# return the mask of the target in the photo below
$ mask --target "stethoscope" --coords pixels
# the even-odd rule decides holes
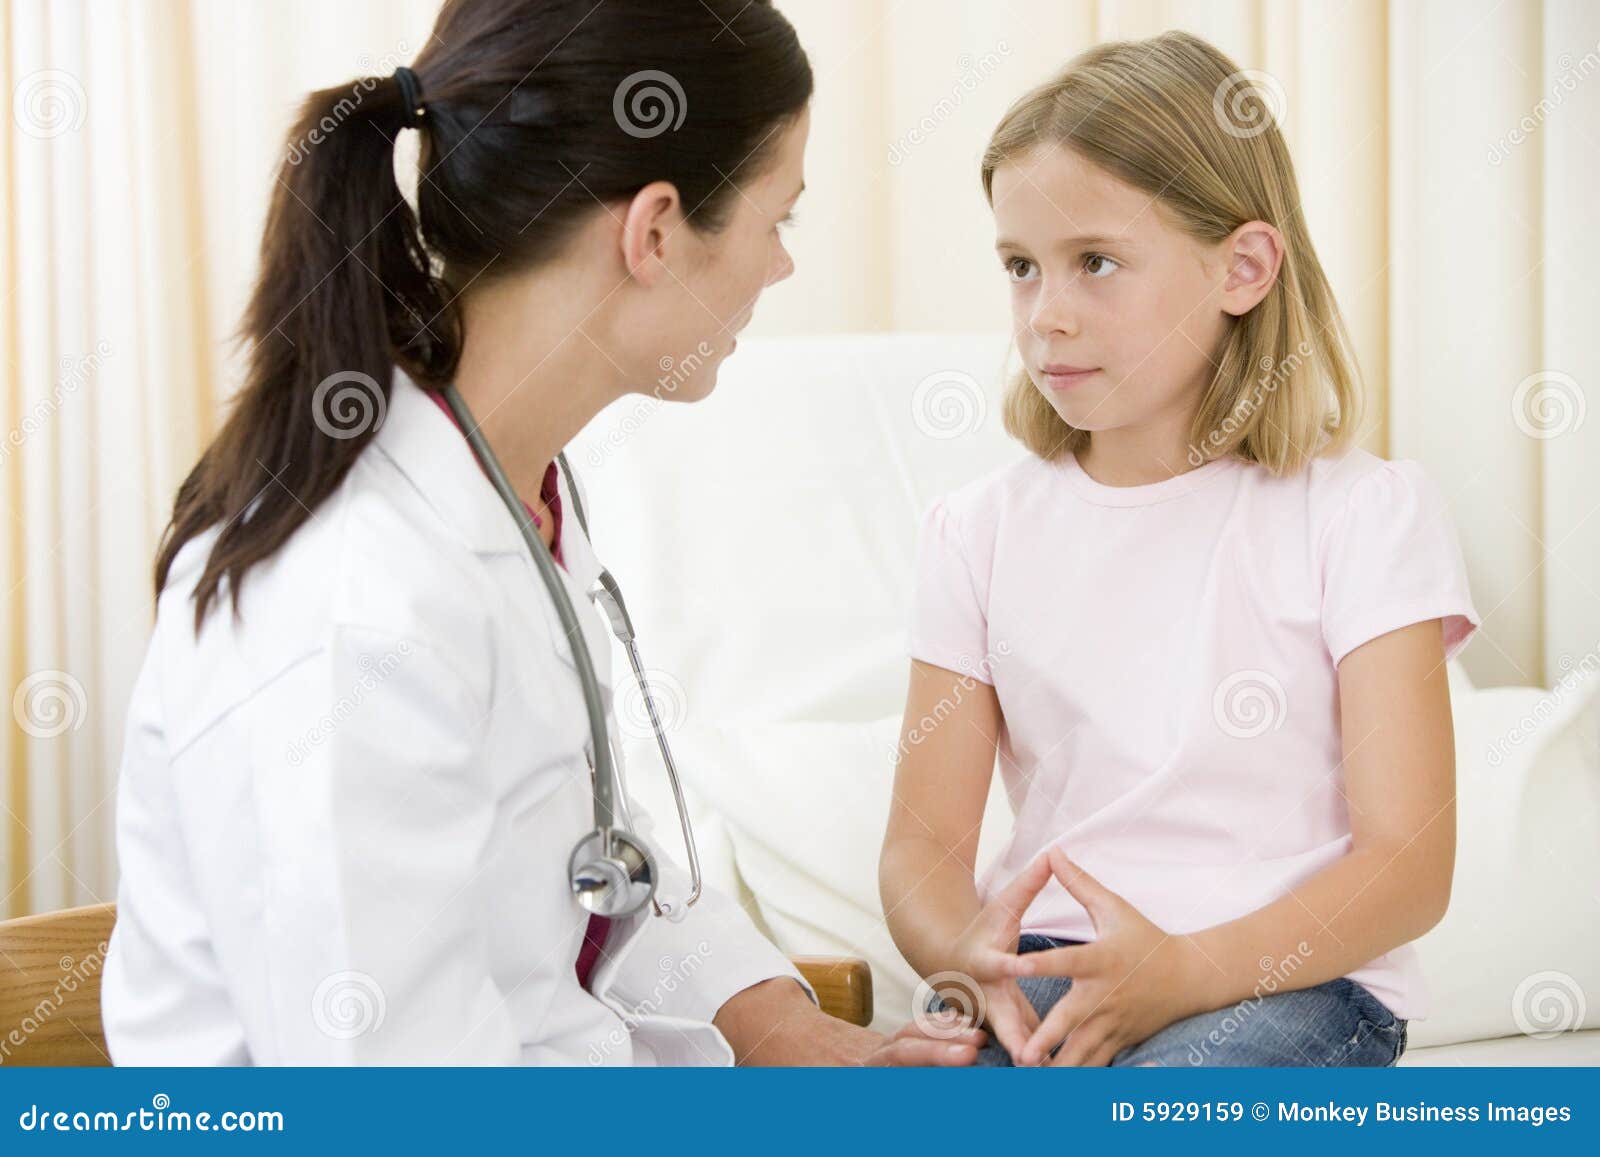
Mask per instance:
[[[680,921],[703,891],[695,841],[676,769],[639,656],[634,633],[617,580],[603,567],[589,597],[600,606],[630,659],[671,784],[686,847],[693,889],[682,905],[657,899],[657,868],[649,848],[633,833],[624,790],[613,761],[602,695],[577,613],[549,548],[534,530],[532,521],[467,407],[453,385],[445,385],[441,392],[477,459],[518,526],[554,604],[573,653],[590,724],[592,753],[590,764],[595,828],[576,845],[569,860],[569,881],[576,899],[589,912],[608,917],[630,916],[650,901],[657,915]],[[588,537],[587,521],[564,451],[558,457],[582,532]],[[619,805],[624,823],[619,826],[613,810]]]

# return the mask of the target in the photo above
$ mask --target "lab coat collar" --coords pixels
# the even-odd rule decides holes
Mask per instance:
[[[395,366],[386,413],[375,436],[375,444],[389,457],[451,531],[478,554],[528,553],[520,529],[477,462],[465,438],[443,410],[401,369]],[[558,469],[558,485],[562,500],[561,545],[566,571],[581,592],[593,588],[602,567],[578,523],[567,478]]]

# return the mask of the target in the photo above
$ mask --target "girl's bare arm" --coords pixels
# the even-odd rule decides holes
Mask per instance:
[[[880,860],[880,892],[891,936],[908,961],[923,976],[961,967],[950,955],[959,938],[981,912],[974,877],[979,831],[992,777],[1002,713],[993,687],[976,678],[913,660],[888,826]]]

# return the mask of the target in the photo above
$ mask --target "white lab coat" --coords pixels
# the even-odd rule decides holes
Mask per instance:
[[[190,592],[216,531],[189,542],[174,566],[131,703],[118,791],[119,915],[105,966],[102,1001],[108,1048],[117,1064],[731,1064],[733,1053],[709,1020],[728,997],[765,978],[788,975],[816,995],[732,900],[709,889],[679,924],[645,912],[615,923],[587,992],[573,972],[588,919],[568,887],[568,856],[592,824],[588,723],[569,645],[520,533],[447,415],[405,375],[397,371],[381,427],[344,482],[278,554],[245,576],[241,621],[223,604],[195,640]],[[562,478],[564,575],[610,704],[610,653],[604,621],[585,596],[600,570]],[[665,895],[687,895],[686,875],[667,856],[679,847],[676,822],[654,827],[630,796],[635,822],[657,856]]]

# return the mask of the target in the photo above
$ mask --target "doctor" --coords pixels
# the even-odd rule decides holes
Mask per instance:
[[[654,900],[613,916],[574,880],[573,848],[597,827],[597,754],[575,646],[550,594],[564,583],[605,705],[612,682],[603,620],[587,602],[602,569],[579,522],[583,495],[555,464],[561,449],[609,401],[651,388],[670,356],[679,400],[705,397],[763,288],[792,272],[779,231],[800,191],[812,72],[788,22],[765,1],[448,0],[416,68],[314,93],[302,108],[273,190],[258,280],[244,320],[248,372],[225,425],[180,488],[156,568],[157,624],[130,708],[118,796],[119,916],[105,968],[102,1009],[112,1059],[131,1064],[970,1064],[983,1034],[883,1037],[823,1015],[805,981],[726,896],[693,890],[676,864],[677,824],[656,828],[618,792],[618,814],[654,853]],[[418,131],[422,173],[413,214],[394,179],[394,140]],[[484,436],[527,518],[514,517],[464,433]],[[535,558],[544,548],[555,563],[547,590]]]

